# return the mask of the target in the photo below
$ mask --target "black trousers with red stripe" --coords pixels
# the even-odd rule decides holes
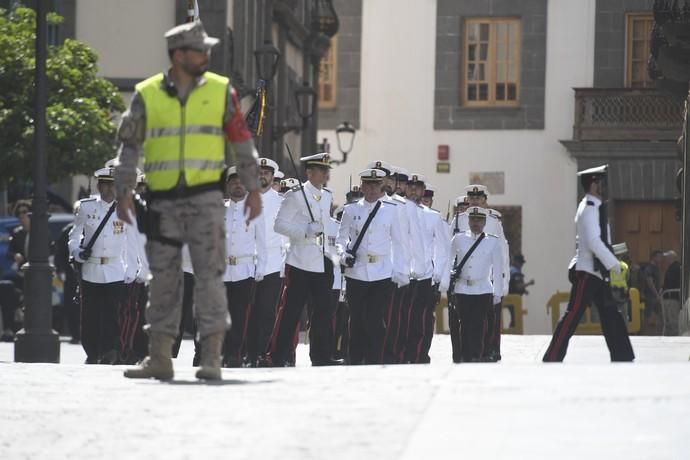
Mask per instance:
[[[412,280],[411,284],[414,294],[411,301],[408,329],[404,358],[404,362],[409,363],[429,363],[428,348],[425,350],[425,342],[431,343],[431,337],[433,334],[434,310],[432,305],[433,301],[432,282],[431,278],[420,280]]]
[[[484,350],[486,355],[493,352],[500,355],[502,312],[502,303],[494,304],[487,312],[487,333],[485,336]]]
[[[327,363],[331,358],[333,347],[333,306],[331,300],[333,280],[333,270],[332,263],[328,258],[324,258],[325,272],[313,272],[302,270],[290,265],[286,265],[285,272],[285,279],[279,307],[271,339],[270,354],[271,360],[274,366],[282,366],[290,363],[290,357],[294,349],[293,342],[304,306],[309,302],[311,315],[310,320],[310,357],[313,365],[319,365]]]
[[[409,285],[401,287],[395,286],[392,295],[392,301],[386,319],[386,336],[384,342],[385,352],[383,357],[389,361],[384,363],[389,364],[396,364],[401,362],[401,357],[404,352],[404,348],[406,336],[407,320],[407,316],[409,309],[403,307],[404,303],[409,301]],[[405,321],[402,323],[403,310],[405,310]],[[404,323],[404,329],[401,327]]]
[[[493,298],[493,294],[480,294],[476,295],[458,294],[456,298],[459,309],[461,335],[461,343],[462,361],[467,362],[474,362],[481,361],[484,353],[484,339],[486,332],[487,324],[486,320],[489,309],[493,308],[492,302]]]
[[[347,278],[347,299],[350,310],[350,329],[349,364],[380,364],[392,360],[392,356],[384,358],[384,342],[386,334],[385,318],[392,302],[394,285],[389,278],[375,281],[363,281]]]
[[[133,282],[133,283],[123,285],[125,294],[119,313],[120,349],[120,358],[123,363],[129,364],[133,364],[146,357],[148,350],[141,350],[141,347],[136,347],[136,345],[147,339],[141,337],[146,335],[143,329],[145,322],[144,308],[139,305],[142,295],[141,291],[146,289],[144,283]]]
[[[232,324],[230,329],[226,334],[223,351],[224,359],[224,366],[229,367],[237,367],[242,364],[242,360],[245,350],[248,321],[251,311],[254,294],[254,278],[248,278],[243,280],[232,282],[225,282],[228,302],[228,308],[231,318]]]
[[[350,313],[347,301],[340,301],[340,290],[332,290],[332,303],[334,306],[335,311],[334,316],[334,336],[333,357],[337,359],[346,359],[348,355],[350,332]]]
[[[254,362],[260,355],[264,353],[269,345],[272,331],[276,316],[282,283],[279,271],[265,276],[264,279],[256,284],[256,293],[252,310],[249,320],[246,341],[247,357],[249,361]]]
[[[602,330],[609,350],[612,361],[634,361],[634,354],[627,330],[625,320],[616,307],[611,295],[610,287],[601,279],[587,272],[570,270],[569,276],[572,286],[568,306],[565,313],[559,321],[548,348],[543,358],[543,362],[562,362],[566,354],[569,341],[581,319],[586,307],[592,304],[596,305],[599,311]]]

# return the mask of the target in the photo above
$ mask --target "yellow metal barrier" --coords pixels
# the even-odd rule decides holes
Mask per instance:
[[[522,296],[515,294],[511,294],[503,298],[502,307],[504,318],[507,310],[512,321],[503,321],[502,333],[509,334],[524,334],[524,316],[528,312],[522,308]],[[448,322],[448,300],[445,295],[441,297],[440,301],[435,308],[436,325],[435,327],[436,333],[449,333]]]
[[[527,314],[527,310],[523,309],[522,299],[522,295],[516,294],[509,294],[503,298],[502,305],[502,310],[504,314],[506,310],[510,313],[511,322],[502,321],[502,333],[507,334],[515,334],[520,335],[524,334],[524,323],[523,316]]]
[[[627,327],[628,333],[632,334],[639,333],[641,328],[641,313],[644,308],[644,304],[640,300],[640,296],[639,291],[635,288],[629,288],[629,296],[631,309],[630,314],[630,318],[627,322]],[[557,323],[561,316],[561,305],[568,302],[569,298],[569,292],[558,291],[547,301],[547,314],[551,314],[552,330],[555,330]],[[592,320],[592,311],[589,307],[585,312],[580,323],[576,329],[575,334],[584,335],[598,335],[602,334],[601,326],[600,322]]]

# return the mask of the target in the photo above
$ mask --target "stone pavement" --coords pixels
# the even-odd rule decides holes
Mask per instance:
[[[690,337],[633,337],[638,362],[630,364],[609,364],[603,337],[575,336],[565,363],[544,365],[539,361],[549,339],[545,336],[504,336],[503,362],[496,364],[451,364],[448,336],[435,336],[431,365],[377,366],[309,368],[307,348],[300,344],[297,368],[224,370],[224,382],[213,384],[198,383],[193,376],[191,342],[185,342],[176,366],[176,380],[170,383],[124,380],[121,366],[84,366],[82,347],[62,343],[62,364],[13,364],[13,344],[0,344],[0,458],[148,458],[315,459],[416,459],[448,458],[533,459],[690,459]]]

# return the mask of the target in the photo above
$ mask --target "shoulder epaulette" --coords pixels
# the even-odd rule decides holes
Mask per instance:
[[[332,191],[329,189],[325,187],[322,187],[322,191],[323,190],[327,192],[332,194]]]
[[[352,202],[345,203],[343,206],[345,206],[343,207],[348,206],[354,204],[358,203],[356,202],[358,201],[354,201]]]
[[[434,212],[440,214],[440,211],[430,207],[428,207],[429,210]]]
[[[397,206],[397,204],[391,201],[386,201],[382,200],[382,203],[388,205]]]
[[[491,214],[490,212],[489,217],[499,220],[501,220],[499,216],[495,214]]]
[[[81,203],[93,201],[96,201],[97,198],[95,197],[87,197],[89,198],[84,198],[78,201]]]
[[[487,233],[484,234],[488,237],[496,238],[500,238],[498,236],[493,234]]]
[[[589,200],[585,203],[589,206],[595,206],[595,203],[592,201]]]
[[[405,198],[399,196],[394,194],[392,197],[393,200],[396,200],[402,203],[404,203],[406,202]]]

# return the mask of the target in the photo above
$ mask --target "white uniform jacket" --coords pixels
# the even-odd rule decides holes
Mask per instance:
[[[265,226],[263,214],[251,221],[247,225],[245,214],[245,199],[237,202],[227,199],[225,203],[226,211],[225,217],[226,239],[226,269],[223,282],[233,282],[264,275],[266,267],[266,255]]]
[[[421,280],[433,278],[434,282],[439,282],[448,268],[448,259],[450,247],[450,239],[448,235],[446,224],[439,212],[426,206],[421,206],[422,210],[422,241],[425,257],[423,266],[425,270],[416,273],[416,279]]]
[[[488,235],[495,235],[500,239],[503,256],[504,264],[502,272],[503,277],[499,285],[503,290],[497,295],[504,296],[508,294],[509,287],[510,269],[509,246],[504,233],[502,222],[494,210],[488,209],[490,213],[486,221],[484,232]],[[456,231],[456,220],[457,222],[457,227],[461,233],[469,230],[468,216],[466,212],[455,216],[450,225],[450,232],[452,238]]]
[[[601,199],[588,194],[580,202],[577,210],[575,219],[576,229],[576,252],[574,257],[569,265],[569,268],[575,266],[575,270],[587,272],[601,279],[601,274],[595,270],[594,263],[594,257],[600,260],[607,270],[610,270],[620,263],[615,255],[607,248],[601,238],[601,230],[599,222],[599,209],[601,205]],[[610,240],[610,228],[607,228],[609,242]]]
[[[274,225],[275,231],[289,238],[289,247],[286,259],[287,264],[306,271],[324,273],[324,247],[328,234],[315,237],[307,237],[306,233],[311,219],[304,197],[298,186],[286,192]],[[303,184],[305,193],[315,221],[325,234],[328,230],[327,222],[330,217],[330,209],[332,202],[332,194],[330,190],[323,188],[319,190],[308,181]]]
[[[408,221],[408,236],[407,240],[409,245],[410,255],[410,262],[411,266],[410,275],[411,278],[418,278],[420,274],[424,273],[427,258],[423,241],[424,236],[423,227],[423,211],[422,207],[411,200],[405,199],[405,208]]]
[[[287,242],[287,238],[274,230],[274,226],[283,198],[278,192],[270,188],[268,191],[262,194],[262,213],[264,218],[265,228],[266,252],[266,275],[278,272],[282,272]]]
[[[123,281],[125,277],[125,265],[127,242],[127,227],[124,222],[117,218],[117,213],[113,212],[93,245],[90,258],[82,264],[82,279],[89,282],[102,284]],[[74,225],[70,233],[68,245],[71,255],[77,260],[83,246],[87,245],[113,203],[106,203],[99,197],[80,200],[75,213]]]
[[[455,285],[454,292],[460,294],[478,295],[483,294],[494,294],[494,300],[502,295],[502,286],[494,287],[492,281],[492,273],[495,279],[501,279],[503,268],[503,253],[500,243],[500,239],[494,235],[486,234],[485,238],[481,241],[475,250],[470,256],[465,264]],[[451,241],[452,255],[456,257],[458,265],[479,236],[469,231],[456,234]]]
[[[355,262],[353,267],[346,268],[345,277],[363,281],[376,281],[389,278],[395,273],[400,277],[406,275],[407,266],[402,256],[404,241],[400,231],[396,204],[383,200],[381,206],[372,220],[355,255]],[[338,253],[341,256],[354,245],[369,215],[373,210],[377,202],[369,203],[364,198],[345,207],[336,241]]]

